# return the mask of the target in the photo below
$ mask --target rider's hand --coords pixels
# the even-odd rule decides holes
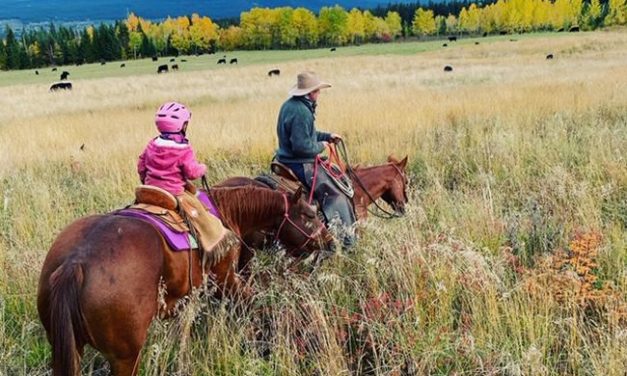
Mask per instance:
[[[334,133],[332,133],[330,137],[330,142],[333,143],[337,143],[342,140],[342,139],[341,135]]]

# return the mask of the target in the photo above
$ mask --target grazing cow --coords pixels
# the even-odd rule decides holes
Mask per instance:
[[[171,69],[174,71],[178,71],[179,67],[178,64],[172,64]]]
[[[552,54],[548,54],[547,56],[546,54],[546,59],[549,60],[554,58],[554,55]]]
[[[53,73],[55,71],[57,71],[57,67],[53,67],[52,69]]]
[[[479,45],[481,43],[477,41],[476,40],[475,45]]]
[[[556,31],[559,32],[563,32],[564,30],[564,28],[560,28]]]
[[[226,58],[222,58],[218,60],[217,63],[218,64],[226,64]]]
[[[181,59],[181,62],[187,62],[187,60],[185,59]]]
[[[39,75],[39,74],[38,70],[35,70],[35,74],[38,75]]]
[[[486,32],[485,31],[482,35],[483,37],[487,37],[488,33]]]
[[[107,64],[106,63],[106,61],[105,60],[101,60],[100,64],[103,65]]]
[[[86,144],[82,144],[80,147],[80,151],[84,151],[85,145]]]
[[[273,69],[268,72],[268,76],[270,77],[275,75],[278,76],[280,75],[280,70],[278,69]]]
[[[232,58],[229,63],[232,64],[238,64],[238,59],[236,58]]]
[[[159,65],[157,71],[158,74],[165,73],[169,72],[168,71],[168,65],[166,64],[162,65]]]
[[[69,72],[65,71],[63,71],[60,76],[60,80],[66,80],[70,74]]]
[[[331,52],[335,52],[336,51],[336,47],[334,47],[330,49]]]
[[[170,61],[170,62],[174,62],[175,60],[175,58],[171,58]]]
[[[445,43],[441,46],[443,47],[447,47],[448,45],[449,44]]]
[[[455,36],[449,36],[448,39],[450,42],[457,41],[457,37]]]
[[[501,35],[506,35],[509,33],[507,31],[503,30],[498,33]]]
[[[52,92],[60,90],[72,90],[72,83],[70,82],[58,82],[51,85],[49,91]]]
[[[154,62],[158,61],[158,57],[156,56],[152,56],[152,61]]]
[[[444,71],[446,72],[450,72],[453,71],[453,67],[448,65],[444,67]]]
[[[579,26],[572,26],[569,31],[570,32],[579,32],[580,30]]]
[[[124,68],[125,67],[125,63],[122,63],[120,66],[120,68]]]

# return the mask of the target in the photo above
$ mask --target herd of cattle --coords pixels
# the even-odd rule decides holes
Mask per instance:
[[[60,90],[72,90],[72,83],[67,80],[70,73],[67,71],[63,71],[60,76],[60,81],[52,84],[48,90],[52,92]],[[156,67],[157,74],[161,74],[179,70],[179,64],[173,62],[176,62],[176,58],[170,58],[169,62],[175,64],[161,64]],[[238,58],[234,57],[229,59],[228,60],[226,55],[216,61],[218,65],[230,63],[228,64],[238,64]],[[267,72],[267,77],[277,76],[281,73],[279,69],[273,69]],[[448,42],[457,42],[458,38],[457,36],[448,36]],[[446,72],[452,72],[454,68],[450,65],[446,65],[443,70]],[[552,60],[555,56],[551,53],[545,56],[547,60]],[[159,58],[158,56],[152,56],[152,62],[158,62]],[[330,48],[330,52],[335,52],[338,48],[334,47]],[[127,64],[121,63],[119,68],[125,68]],[[186,63],[187,59],[180,59],[180,63]],[[441,47],[448,47],[448,43],[443,43]],[[57,71],[57,67],[53,67],[51,71],[55,72]],[[100,61],[101,65],[105,65],[107,61]],[[39,76],[39,71],[35,69],[35,74]],[[474,44],[479,45],[479,41],[475,41]],[[514,43],[517,39],[510,39]],[[82,65],[77,62],[77,66]],[[576,30],[569,30],[572,31],[579,31],[578,29]],[[198,54],[195,56],[199,56],[203,54]]]

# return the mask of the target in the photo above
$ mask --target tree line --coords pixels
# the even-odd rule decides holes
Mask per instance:
[[[340,6],[324,7],[316,14],[305,8],[253,8],[241,14],[239,19],[228,22],[215,22],[208,17],[195,14],[154,22],[130,13],[126,19],[107,24],[77,28],[51,25],[47,28],[28,29],[18,36],[7,26],[5,37],[0,44],[0,69],[5,70],[34,68],[53,65],[77,64],[183,54],[197,54],[240,49],[260,50],[267,49],[298,49],[348,45],[372,42],[389,42],[402,37],[454,34],[480,34],[570,30],[573,26],[587,31],[606,26],[627,24],[627,0],[511,0],[499,0],[481,5],[467,2],[430,3],[427,7],[419,4],[394,4],[369,10],[354,9],[346,10]]]

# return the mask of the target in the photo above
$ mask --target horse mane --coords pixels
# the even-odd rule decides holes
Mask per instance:
[[[266,188],[249,185],[245,186],[229,187],[215,187],[211,189],[209,193],[218,207],[220,214],[224,217],[228,216],[230,220],[240,221],[245,218],[233,218],[236,214],[242,216],[258,218],[266,218],[276,216],[279,211],[282,215],[284,208],[284,202],[281,193]]]

